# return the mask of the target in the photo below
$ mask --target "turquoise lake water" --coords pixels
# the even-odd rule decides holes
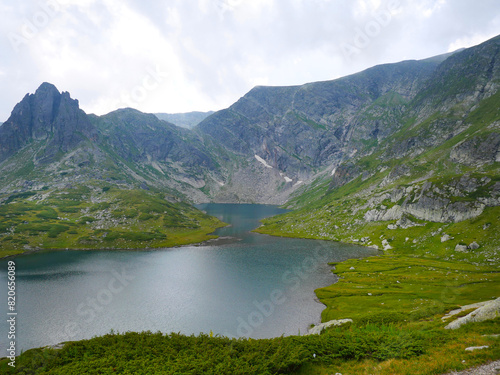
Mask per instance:
[[[16,293],[17,303],[16,342],[18,351],[73,340],[85,339],[111,332],[144,331],[179,332],[185,334],[213,333],[234,337],[264,338],[305,333],[311,323],[319,323],[323,305],[316,300],[314,289],[332,284],[336,281],[328,263],[376,254],[375,250],[356,246],[324,241],[282,238],[249,232],[259,226],[259,219],[286,212],[272,205],[205,204],[198,207],[232,225],[215,232],[222,238],[202,245],[139,251],[64,251],[40,252],[8,259],[16,262]],[[0,293],[5,318],[0,323],[0,349],[4,350],[8,341],[7,304],[7,259],[0,262]]]

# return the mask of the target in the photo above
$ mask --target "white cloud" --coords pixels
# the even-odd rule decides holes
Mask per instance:
[[[416,14],[420,14],[424,17],[427,18],[431,17],[434,13],[439,11],[446,4],[446,0],[440,0],[436,1],[435,0],[431,1],[424,1],[418,4],[420,9],[420,11]]]
[[[494,36],[494,34],[490,35],[480,34],[475,34],[473,35],[459,38],[450,43],[448,48],[447,51],[449,52],[453,52],[459,49],[464,48],[468,48],[475,45],[479,44],[484,41]]]

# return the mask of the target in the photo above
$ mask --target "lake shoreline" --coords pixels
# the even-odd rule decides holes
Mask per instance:
[[[204,246],[210,244],[210,241],[218,240],[219,238],[218,236],[217,238],[209,239],[198,242],[188,243],[179,245],[165,246],[152,247],[138,248],[115,248],[113,247],[97,248],[38,248],[30,249],[18,254],[13,254],[0,257],[0,261],[1,260],[18,257],[18,256],[29,255],[35,253],[51,252],[74,251],[132,251],[130,252],[139,251],[137,252],[145,251],[149,251],[165,249],[178,248],[190,246]]]
[[[274,260],[282,261],[286,254],[296,257],[296,261],[274,271],[276,277],[257,297],[250,297],[259,304],[227,317],[219,328],[214,320],[202,329],[192,331],[165,326],[159,330],[165,337],[182,331],[181,340],[187,340],[195,334],[189,332],[206,332],[197,337],[206,337],[212,345],[217,340],[230,340],[239,329],[231,328],[235,317],[243,319],[248,324],[259,322],[256,317],[261,313],[264,320],[273,319],[263,314],[271,308],[267,301],[273,301],[269,290],[277,288],[286,294],[296,284],[309,283],[301,296],[309,296],[302,305],[315,304],[317,308],[303,310],[299,299],[290,299],[290,304],[283,308],[296,319],[302,317],[301,328],[306,321],[322,322],[343,319],[352,319],[353,323],[341,329],[349,335],[363,329],[363,324],[369,324],[384,330],[389,327],[396,332],[403,329],[410,338],[428,329],[440,335],[445,335],[444,325],[441,321],[441,314],[454,306],[477,300],[487,300],[491,294],[500,294],[500,273],[490,268],[422,256],[408,256],[373,250],[371,254],[360,244],[345,244],[339,241],[321,240],[315,243],[316,239],[295,237],[298,241],[279,241],[270,238],[290,238],[266,233],[258,233],[252,220],[243,224],[245,231],[235,237],[229,224],[220,232],[213,232],[221,236],[196,243],[169,247],[162,249],[184,248],[193,254],[178,266],[174,260],[185,252],[164,252],[168,257],[161,267],[161,274],[169,275],[176,272],[186,273],[198,263],[196,278],[202,269],[210,269],[209,274],[215,275],[214,281],[224,275],[228,264],[232,264],[235,255],[241,260],[240,266],[234,269],[234,273],[254,275],[248,278],[253,285],[264,278],[256,276],[248,257],[239,258],[243,254],[253,254],[258,248],[241,248],[256,241],[267,245],[274,244],[281,250],[265,247],[255,258],[261,263],[272,264]],[[462,363],[462,357],[449,355],[456,350],[456,341],[470,346],[490,345],[492,349],[484,349],[484,358],[495,356],[494,339],[481,337],[479,327],[472,337],[468,334],[446,341],[443,348],[430,345],[427,353],[408,359],[391,359],[387,362],[352,361],[339,362],[332,367],[324,368],[315,361],[308,363],[301,375],[307,373],[362,373],[371,366],[395,366],[391,373],[400,373],[401,369],[439,364],[442,357],[449,357],[446,369],[458,368]],[[162,247],[145,249],[106,249],[101,251],[119,251],[125,254],[117,256],[97,254],[101,250],[89,249],[83,251],[96,251],[95,259],[104,259],[108,262],[118,257],[124,265],[135,263],[134,259],[148,259],[144,265],[156,264],[166,257],[152,252],[144,257],[127,253],[158,250]],[[97,333],[97,339],[78,338],[67,340],[53,340],[53,345],[37,345],[24,353],[66,353],[68,349],[64,344],[84,346],[97,340],[104,340],[107,333]],[[238,342],[261,343],[281,338],[297,342],[313,342],[316,337],[297,335],[296,326],[289,321],[287,333],[278,333],[274,330],[267,332],[273,337],[259,338],[241,336]],[[136,273],[124,274],[149,283],[160,275],[141,265],[142,276]],[[216,254],[227,254],[222,263],[210,255],[209,247],[219,247],[219,245],[227,245],[216,250]],[[68,254],[64,256],[53,255],[49,260],[74,258],[81,259],[87,257]],[[191,311],[199,298],[192,295],[187,308]],[[131,326],[130,331],[141,336],[141,327]],[[444,291],[455,298],[448,301],[441,299]],[[112,267],[106,266],[104,273],[121,267],[119,262]],[[32,252],[61,251],[66,249],[38,249]],[[51,331],[44,336],[37,342],[46,343]],[[230,298],[233,304],[240,304],[236,294]],[[17,355],[20,364],[29,356]],[[222,277],[223,284],[231,285],[230,279]],[[193,249],[204,246],[208,247],[207,252]],[[262,256],[274,251],[274,259]],[[202,290],[210,281],[196,285]],[[149,322],[155,322],[152,316],[147,318],[141,317]],[[451,284],[447,274],[451,274],[455,283]],[[277,299],[271,310],[275,311],[279,301]],[[185,301],[185,293],[180,292],[180,298]],[[213,343],[209,330],[215,332]],[[398,343],[400,336],[396,336],[392,343]],[[96,283],[101,288],[108,283]],[[182,316],[177,321],[182,328]],[[279,278],[285,271],[287,278]],[[327,248],[332,249],[333,253],[326,253]],[[169,304],[176,304],[175,300],[169,300]],[[318,345],[323,340],[324,336],[318,339]],[[133,321],[127,315],[126,322]],[[439,370],[432,373],[442,373],[447,372]],[[142,309],[143,315],[149,309]],[[326,285],[317,289],[316,285]],[[209,293],[204,298],[211,299]],[[159,316],[167,316],[162,311]],[[344,252],[335,252],[337,248]],[[161,283],[168,290],[167,284]],[[83,249],[67,249],[78,251]],[[320,369],[324,372],[315,372]]]
[[[56,251],[147,251],[163,249],[184,247],[185,246],[200,246],[211,241],[218,240],[219,236],[211,234],[217,229],[229,226],[228,224],[224,223],[204,235],[206,237],[211,237],[198,241],[198,238],[192,242],[179,243],[168,246],[162,245],[147,247],[122,248],[112,247],[87,248],[83,247],[79,248],[45,248],[37,247],[24,250],[11,250],[14,251],[23,251],[16,254],[9,254],[0,257],[0,260],[13,258],[24,255],[28,255],[45,251],[49,252]]]
[[[108,280],[123,272],[135,277],[134,285],[124,296],[143,295],[136,285],[156,285],[162,279],[160,294],[168,304],[161,309],[154,298],[147,310],[140,312],[142,318],[134,318],[139,312],[123,313],[116,323],[104,316],[102,327],[112,327],[119,331],[128,330],[139,332],[143,329],[159,330],[163,332],[182,332],[186,334],[213,331],[228,337],[270,338],[306,332],[311,323],[318,324],[325,304],[318,300],[313,291],[317,288],[327,286],[337,281],[327,262],[371,254],[359,246],[343,246],[327,241],[280,239],[250,232],[258,226],[260,219],[282,211],[275,206],[249,205],[214,205],[209,212],[232,225],[225,224],[201,241],[167,247],[119,248],[31,248],[24,253],[2,258],[17,259],[16,265],[26,279],[25,288],[19,290],[26,302],[22,308],[26,311],[44,291],[37,292],[39,281],[49,280],[51,295],[58,295],[59,278],[71,283],[77,279],[94,288],[90,296],[96,298],[93,294],[103,292],[101,297],[114,295],[115,287],[106,288]],[[181,290],[189,286],[188,294],[196,295],[194,302],[200,305],[199,311],[230,303],[238,307],[226,309],[222,320],[215,315],[200,316],[197,323],[188,323],[193,319],[185,319],[193,307],[183,302]],[[87,297],[85,290],[76,292],[57,313],[60,321],[75,319],[66,314],[67,307],[71,309],[78,325],[82,324],[75,312],[78,304],[84,303],[83,313],[88,310]],[[50,339],[50,325],[38,331],[39,335],[20,339],[28,349],[68,341],[63,336],[59,341],[55,334],[49,342],[43,338],[47,331]],[[286,304],[281,307],[281,299],[269,308],[280,311],[271,318],[260,304],[274,301],[274,289],[279,289],[286,298]],[[261,317],[265,323],[247,330],[241,329],[241,318],[247,323]],[[105,334],[106,330],[89,328],[80,329],[81,334],[71,339],[85,339],[87,331],[97,335]],[[48,295],[40,300],[40,305],[60,303],[58,298]],[[105,311],[111,312],[123,302],[120,295]],[[90,278],[86,276],[95,272],[95,277]],[[176,311],[183,311],[179,318]]]

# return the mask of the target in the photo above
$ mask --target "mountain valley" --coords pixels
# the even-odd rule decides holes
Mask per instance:
[[[386,250],[396,247],[418,252],[432,245],[437,252],[450,252],[455,258],[478,257],[478,261],[497,264],[498,224],[500,189],[498,164],[500,160],[500,75],[498,59],[500,38],[496,37],[478,46],[423,60],[381,65],[344,78],[289,87],[256,87],[227,109],[210,114],[195,114],[198,124],[189,130],[130,108],[120,109],[102,116],[86,115],[66,91],[61,93],[52,84],[45,83],[15,106],[10,117],[0,128],[0,199],[4,212],[0,245],[4,248],[13,246],[20,250],[33,247],[33,242],[17,235],[30,220],[19,213],[10,212],[8,203],[40,207],[54,197],[85,191],[76,202],[101,203],[96,195],[111,191],[158,196],[167,205],[171,202],[207,202],[284,204],[294,212],[266,220],[259,232],[283,235],[337,240],[362,244]],[[81,221],[83,217],[97,218],[75,203],[71,218],[53,200],[48,208],[55,210],[54,220]],[[126,209],[118,203],[108,214],[118,216]],[[54,241],[42,242],[41,247],[58,247]],[[135,219],[124,214],[122,224]]]
[[[0,373],[442,374],[500,358],[500,35],[474,47],[418,61],[379,65],[348,77],[296,86],[254,88],[230,107],[213,113],[149,114],[127,107],[100,116],[84,113],[78,101],[45,81],[33,94],[27,94],[0,127],[0,256],[6,265],[19,263],[18,286],[50,292],[32,303],[35,328],[40,328],[42,341],[54,337],[57,345],[24,351],[16,357],[18,369],[11,368],[12,357],[0,358]],[[258,297],[250,287],[272,275],[269,289],[281,287],[288,293],[314,273],[330,275],[331,266],[336,283],[315,290],[318,300],[325,305],[321,318],[330,328],[312,327],[322,334],[299,334],[268,339],[251,339],[242,333],[238,339],[211,331],[224,286],[242,300],[249,299],[250,313],[226,295],[236,309],[237,332],[246,323],[248,333],[276,311],[288,294],[277,288]],[[138,308],[136,321],[146,321],[144,311],[153,312],[170,324],[177,322],[168,292],[175,293],[186,319],[207,323],[199,337],[161,331],[114,333],[89,338],[67,333],[78,325],[85,299],[102,305],[88,311],[93,317],[84,323],[99,326],[104,313],[113,319],[117,312],[128,324],[132,307]],[[186,248],[154,252],[47,252],[17,259],[10,256],[46,249],[145,250],[193,244],[217,238],[212,233],[227,224],[216,209],[213,217],[195,207],[196,203],[236,203],[227,208],[227,217],[239,221],[246,240],[234,236],[231,227],[224,228],[227,243],[211,242],[204,248],[191,247],[186,260],[176,263]],[[79,292],[74,310],[66,306],[69,296],[56,310],[64,317],[53,325],[39,324],[44,312],[54,319],[53,305],[44,310],[45,296],[62,298],[64,293]],[[113,296],[125,289],[112,287],[117,271],[125,287],[134,276],[124,271],[132,262],[134,271],[141,271],[126,293],[136,290],[137,307]],[[326,264],[325,246],[344,246],[347,260]],[[257,215],[263,206],[241,202],[280,205],[290,211],[271,217]],[[460,320],[473,319],[481,307],[494,311],[482,321],[466,324],[458,329],[447,329]],[[89,256],[94,264],[79,271],[72,263],[71,253]],[[236,214],[233,206],[247,209],[256,217],[254,221]],[[273,268],[278,260],[292,261],[281,272]],[[293,258],[286,241],[299,241]],[[245,279],[249,286],[242,293],[234,285]],[[273,237],[247,232],[262,217],[261,226],[253,230]],[[46,280],[61,288],[61,295],[47,287]],[[273,253],[256,241],[273,242]],[[292,322],[298,321],[295,311],[284,311]],[[21,267],[23,260],[34,270],[31,274]],[[227,256],[228,261],[208,256],[214,254]],[[54,258],[66,257],[52,269]],[[147,271],[150,264],[159,272],[156,275]],[[336,243],[341,242],[370,247],[371,249]],[[259,277],[252,270],[263,267]],[[275,237],[305,238],[302,241]]]

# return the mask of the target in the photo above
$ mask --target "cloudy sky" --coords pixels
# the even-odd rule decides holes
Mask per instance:
[[[6,120],[15,104],[45,81],[55,84],[60,91],[69,91],[87,113],[103,114],[122,107],[133,107],[145,112],[176,112],[216,110],[227,107],[256,85],[291,85],[336,78],[356,72],[377,64],[424,58],[480,43],[500,33],[500,2],[496,0],[163,0],[0,0],[0,121]]]

